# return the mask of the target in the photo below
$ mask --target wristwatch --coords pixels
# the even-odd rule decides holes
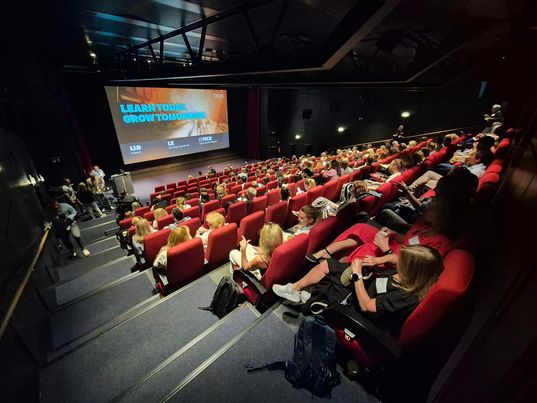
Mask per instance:
[[[356,282],[363,279],[363,275],[352,272],[351,276],[351,280],[354,282]]]

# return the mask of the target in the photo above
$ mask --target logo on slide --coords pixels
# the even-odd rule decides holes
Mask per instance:
[[[130,145],[129,148],[131,152],[137,152],[141,151],[141,145],[140,145],[134,144],[136,145]]]
[[[167,142],[168,146],[170,147],[175,145],[174,141],[172,140],[171,140]]]

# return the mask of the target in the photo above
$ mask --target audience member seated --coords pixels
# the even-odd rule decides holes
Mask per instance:
[[[424,216],[432,198],[427,198],[419,199],[412,193],[404,182],[399,182],[395,184],[404,192],[406,198],[402,198],[397,202],[385,204],[379,214],[375,217],[375,221],[382,226],[387,227],[399,233],[405,233],[416,220]],[[440,179],[435,190],[435,197],[438,197],[452,200],[452,204],[456,209],[458,204],[462,206],[466,205],[475,195],[478,184],[478,179],[466,169],[462,168],[455,168],[445,176]]]
[[[280,226],[270,222],[265,224],[261,230],[259,243],[258,247],[253,246],[243,237],[240,243],[240,250],[235,249],[230,252],[229,257],[232,271],[240,269],[250,271],[259,280],[261,280],[262,274],[268,267],[273,253],[277,246],[283,243],[283,232]]]
[[[158,230],[158,225],[157,220],[167,215],[168,214],[164,208],[158,208],[153,211],[154,216],[152,227],[156,230]]]
[[[223,197],[227,196],[227,192],[225,186],[221,185],[217,185],[215,193],[216,193],[216,199],[220,201]]]
[[[320,210],[310,205],[305,205],[298,211],[292,211],[298,218],[298,223],[285,231],[285,239],[286,241],[293,237],[302,233],[308,234],[313,225],[320,221],[321,217]]]
[[[176,207],[172,210],[171,215],[172,215],[174,219],[174,223],[173,223],[168,226],[167,226],[163,228],[168,228],[172,230],[176,228],[182,223],[191,219],[192,218],[188,216],[184,217],[183,211]]]
[[[332,258],[335,253],[352,251],[349,255],[341,258],[339,262],[348,263],[356,259],[362,259],[369,265],[397,266],[402,247],[420,245],[434,248],[443,256],[453,249],[456,241],[464,229],[466,220],[465,213],[469,212],[470,195],[461,193],[460,197],[446,197],[438,196],[433,198],[423,218],[416,221],[406,234],[398,233],[386,227],[378,229],[374,223],[365,224],[359,223],[346,230],[324,249],[306,257],[309,261],[318,264],[312,269],[299,281],[286,287],[294,292],[300,292],[303,288],[317,283],[330,273],[330,267],[326,259]]]
[[[338,161],[337,160],[333,160],[329,162],[329,164],[326,170],[322,171],[322,177],[325,183],[333,180],[337,180],[341,175],[341,169]]]
[[[209,202],[210,201],[210,197],[208,193],[208,189],[204,187],[203,186],[200,190],[199,200],[200,206],[205,203]]]
[[[144,219],[145,218],[141,218],[132,223],[136,226],[136,232],[132,239],[133,248],[135,254],[139,257],[143,256],[144,249],[144,245],[143,241],[145,236],[156,231],[151,225],[148,220]]]
[[[376,180],[366,180],[367,185],[369,190],[374,190],[378,188],[381,183],[387,183],[391,181],[399,176],[403,173],[405,169],[403,161],[399,158],[395,158],[388,166],[387,169],[389,176],[379,173],[375,173],[377,174],[370,176]]]
[[[186,226],[178,226],[170,232],[166,245],[161,248],[158,253],[152,266],[156,268],[164,274],[167,266],[167,253],[169,249],[186,241],[192,239],[189,228]]]
[[[366,288],[366,286],[362,268],[371,264],[356,258],[351,264],[339,262],[335,259],[329,259],[328,263],[330,275],[323,282],[330,282],[336,287],[351,291],[362,313],[383,329],[395,333],[399,330],[404,322],[423,299],[437,279],[443,268],[443,258],[435,249],[425,246],[413,246],[403,247],[396,270],[386,270],[379,276],[371,280]],[[294,302],[305,302],[310,298],[310,293],[304,290],[298,291],[294,289],[293,284],[281,285],[274,284],[272,289],[276,295]],[[304,278],[304,284],[308,279]]]
[[[466,168],[471,173],[479,179],[484,173],[488,164],[490,163],[492,156],[490,152],[480,150],[476,150],[470,154]],[[435,189],[439,180],[444,176],[432,170],[428,171],[413,182],[409,187],[410,192],[414,192],[423,187],[427,189]]]
[[[176,208],[180,209],[182,211],[192,207],[190,204],[186,204],[186,198],[184,197],[177,197],[176,200]]]
[[[221,213],[215,212],[210,212],[205,218],[205,222],[208,228],[202,227],[204,226],[199,227],[197,231],[195,236],[201,238],[205,249],[207,248],[208,241],[209,235],[213,230],[223,227],[225,224],[225,217]]]

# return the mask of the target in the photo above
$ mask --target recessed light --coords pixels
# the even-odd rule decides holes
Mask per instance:
[[[341,126],[340,125],[337,129],[338,132],[341,133],[345,131],[346,129],[345,127]]]
[[[410,115],[410,112],[406,111],[403,111],[400,116],[403,118],[407,118],[410,117],[411,113]]]

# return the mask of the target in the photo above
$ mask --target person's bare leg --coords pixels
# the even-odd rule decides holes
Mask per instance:
[[[291,286],[294,291],[300,291],[304,288],[310,285],[316,284],[322,280],[329,272],[328,264],[326,260],[320,263],[313,268],[303,277],[298,281]]]
[[[354,247],[358,245],[358,241],[351,238],[349,238],[344,240],[335,242],[332,243],[325,248],[313,254],[317,259],[322,258],[328,258],[335,253],[339,251],[347,248]]]

